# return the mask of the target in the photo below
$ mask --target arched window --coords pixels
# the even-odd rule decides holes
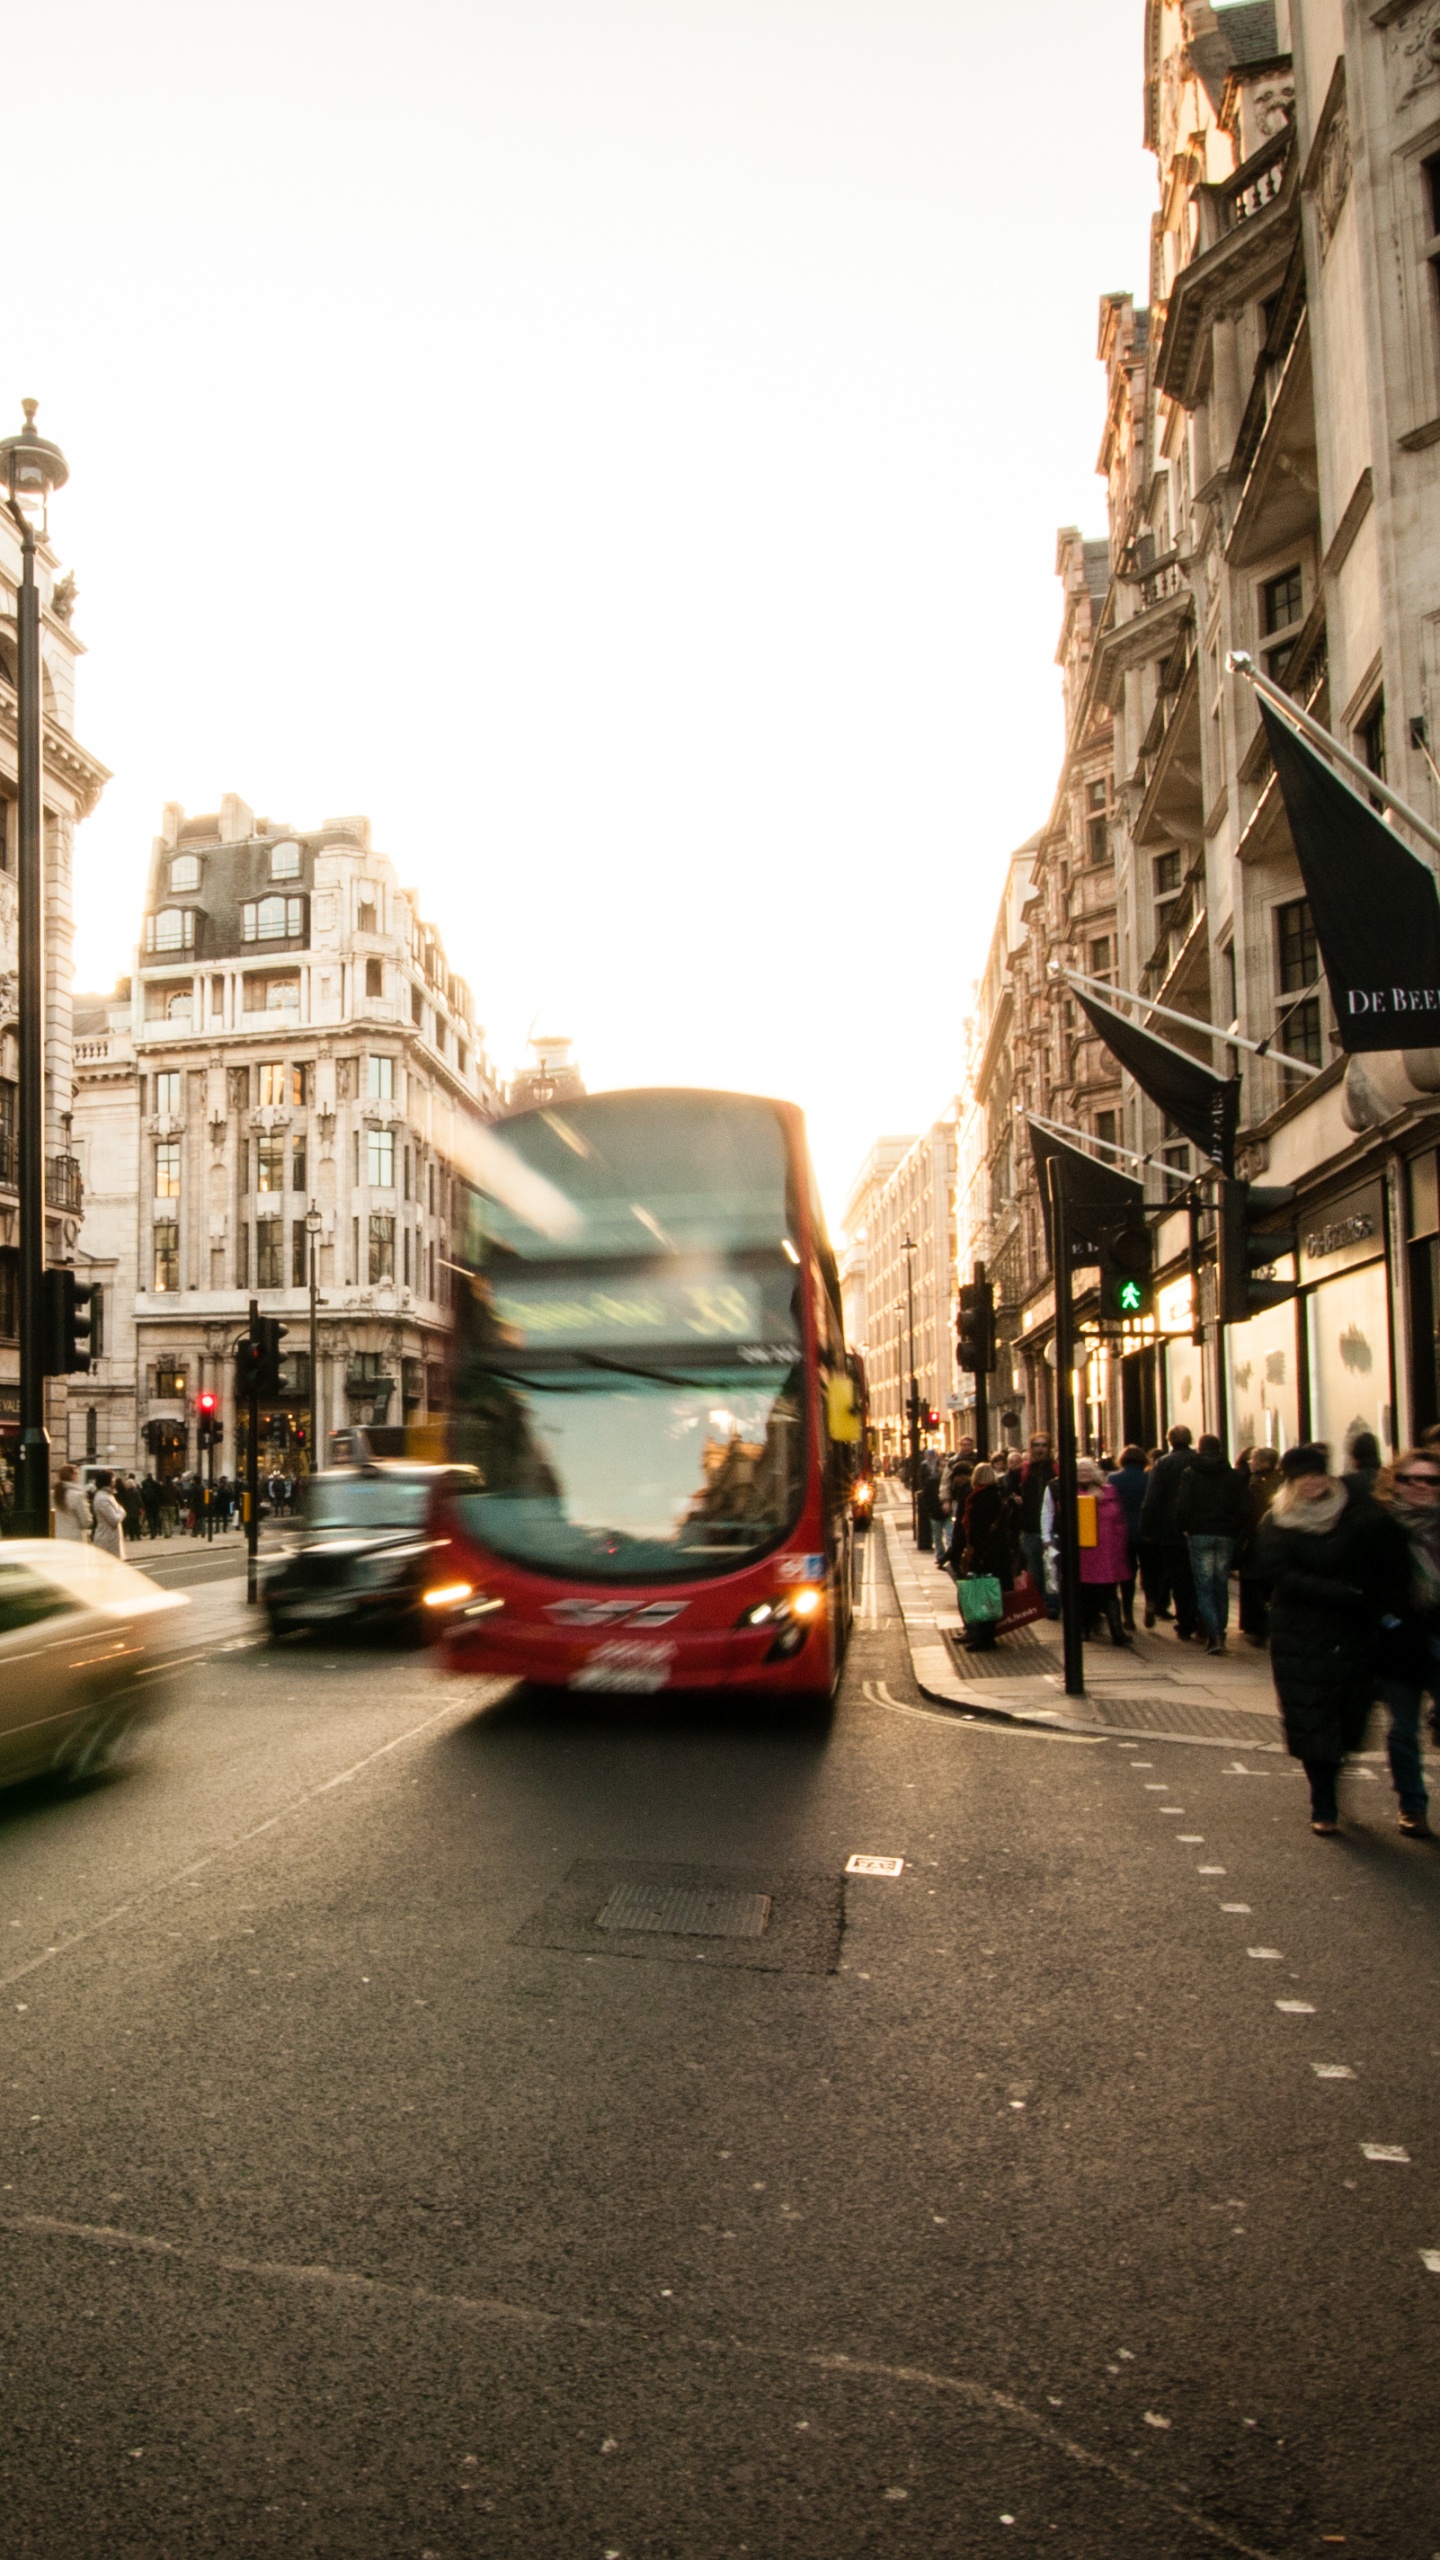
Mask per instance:
[[[187,987],[172,992],[166,1001],[166,1017],[168,1021],[189,1023],[191,1019],[192,991]]]

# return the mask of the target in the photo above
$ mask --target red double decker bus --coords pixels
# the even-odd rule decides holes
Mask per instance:
[[[438,1525],[452,1543],[444,1580],[433,1592],[450,1666],[597,1693],[733,1689],[825,1702],[837,1685],[852,1616],[850,1487],[861,1433],[843,1339],[839,1287],[798,1109],[782,1102],[701,1090],[638,1090],[599,1094],[515,1115],[492,1134],[484,1189],[468,1189],[469,1233],[457,1252],[449,1454],[476,1477],[445,1497]]]

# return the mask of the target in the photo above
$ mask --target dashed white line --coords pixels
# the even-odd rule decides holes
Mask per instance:
[[[1404,2165],[1410,2165],[1410,2154],[1404,2146],[1369,2143],[1361,2143],[1362,2155],[1371,2162]]]

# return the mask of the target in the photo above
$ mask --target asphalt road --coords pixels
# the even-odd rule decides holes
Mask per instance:
[[[1359,1821],[1340,1842],[1315,1842],[1289,1766],[1183,1744],[1120,1746],[955,1719],[920,1707],[887,1594],[873,1591],[830,1732],[658,1700],[566,1703],[445,1680],[419,1655],[256,1646],[232,1578],[196,1590],[189,1697],[135,1768],[77,1795],[26,1789],[0,1802],[0,2551],[75,2560],[261,2554],[447,2560],[846,2560],[875,2552],[1157,2560],[1209,2551],[1427,2560],[1440,2549],[1434,2422],[1440,2238],[1437,2109],[1440,1852],[1401,1843],[1385,1785],[1351,1780]],[[679,1867],[773,1898],[761,1939],[610,1938],[592,1924],[610,1885]],[[837,1880],[852,1852],[904,1858],[900,1879],[847,1879],[836,1949]]]

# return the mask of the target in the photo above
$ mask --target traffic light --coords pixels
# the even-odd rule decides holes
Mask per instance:
[[[243,1401],[280,1397],[281,1339],[288,1329],[276,1319],[258,1316],[252,1318],[248,1331],[235,1345],[237,1399]]]
[[[197,1432],[197,1447],[201,1453],[220,1444],[223,1428],[218,1408],[219,1400],[213,1390],[202,1390],[197,1394],[196,1403],[198,1421]]]
[[[50,1376],[62,1376],[88,1372],[102,1344],[102,1298],[99,1284],[80,1282],[71,1267],[48,1269],[43,1274],[44,1371]]]
[[[925,1409],[923,1420],[924,1428],[930,1431],[936,1431],[940,1426],[940,1415],[937,1408],[930,1406]]]
[[[1294,1186],[1258,1186],[1233,1177],[1221,1177],[1217,1197],[1216,1248],[1218,1318],[1222,1325],[1240,1324],[1295,1295],[1298,1281],[1256,1277],[1257,1272],[1298,1248],[1294,1223],[1256,1234],[1252,1221],[1277,1215],[1294,1205]]]
[[[1103,1317],[1133,1321],[1146,1317],[1152,1312],[1153,1236],[1142,1212],[1137,1209],[1098,1237],[1101,1309]]]
[[[994,1286],[983,1276],[983,1265],[976,1265],[976,1279],[961,1286],[957,1328],[958,1365],[963,1372],[987,1376],[995,1366]]]

